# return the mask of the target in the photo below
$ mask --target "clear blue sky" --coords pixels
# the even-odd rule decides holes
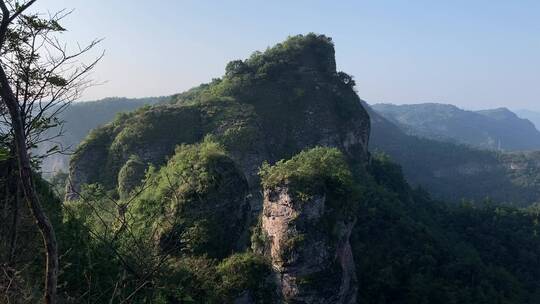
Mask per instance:
[[[94,78],[107,83],[87,91],[83,99],[88,100],[111,96],[137,97],[174,94],[221,76],[228,60],[247,58],[254,50],[262,50],[292,35],[311,32],[322,33],[332,37],[335,43],[338,68],[355,76],[359,95],[370,103],[381,102],[405,103],[434,102],[452,103],[465,108],[476,109],[502,106],[540,110],[540,0],[519,0],[395,1],[312,1],[291,0],[285,1],[123,0],[38,0],[38,8],[52,11],[62,8],[76,9],[65,23],[69,30],[65,35],[66,41],[86,42],[95,37],[103,37],[106,56],[95,72]]]

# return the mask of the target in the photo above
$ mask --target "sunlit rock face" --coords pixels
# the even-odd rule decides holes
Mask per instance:
[[[355,221],[342,218],[327,218],[335,216],[327,212],[326,195],[315,196],[307,201],[300,201],[292,195],[287,187],[264,190],[264,200],[261,226],[265,241],[264,251],[271,261],[279,288],[278,292],[286,303],[356,303],[357,286],[355,268],[349,238],[352,229]],[[326,231],[331,227],[333,231]]]

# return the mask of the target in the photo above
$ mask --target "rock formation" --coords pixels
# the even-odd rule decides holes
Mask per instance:
[[[336,230],[332,233],[307,228],[319,225],[328,214],[325,195],[317,196],[305,202],[295,199],[287,187],[265,190],[262,220],[262,233],[266,234],[268,241],[268,253],[277,276],[278,283],[282,297],[286,302],[301,303],[356,303],[356,295],[357,289],[355,268],[349,238],[354,224],[354,220],[337,219],[332,223]]]
[[[287,161],[282,161],[271,167],[263,167],[261,173],[264,190],[264,204],[259,227],[255,234],[254,248],[268,257],[275,272],[279,294],[286,303],[356,303],[357,285],[355,266],[349,238],[356,221],[353,210],[359,203],[352,180],[352,176],[342,154],[335,149],[323,148],[317,148],[300,153]]]
[[[199,143],[205,136],[212,136],[226,147],[227,151],[242,170],[248,181],[252,195],[252,211],[261,210],[262,201],[257,173],[260,165],[265,161],[273,162],[293,156],[303,150],[317,146],[337,147],[351,160],[361,162],[366,160],[370,127],[369,117],[354,90],[354,81],[345,73],[336,71],[333,43],[330,38],[320,35],[294,36],[262,53],[256,53],[247,60],[230,62],[224,77],[177,96],[176,102],[170,105],[158,105],[121,116],[113,122],[93,132],[77,150],[70,164],[70,186],[67,190],[67,199],[75,199],[83,183],[100,183],[112,190],[117,187],[118,173],[131,156],[136,156],[144,163],[162,166],[174,152],[175,145]]]

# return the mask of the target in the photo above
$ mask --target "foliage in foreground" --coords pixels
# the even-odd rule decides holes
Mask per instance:
[[[358,221],[351,236],[359,284],[359,303],[537,303],[540,298],[536,288],[540,282],[540,241],[538,237],[538,217],[540,213],[537,208],[521,209],[496,206],[487,201],[482,208],[465,203],[455,206],[433,201],[424,191],[410,189],[404,181],[400,168],[385,157],[376,156],[368,168],[370,177],[362,182],[352,180],[362,193],[355,212]],[[158,243],[146,235],[133,235],[121,230],[121,223],[117,216],[108,216],[116,211],[117,207],[107,196],[106,192],[98,186],[87,188],[85,195],[88,201],[71,203],[64,206],[62,225],[58,223],[60,244],[62,252],[61,296],[69,303],[100,303],[111,298],[125,299],[136,292],[129,300],[135,303],[229,303],[246,291],[261,302],[270,299],[274,289],[269,278],[271,271],[264,258],[246,251],[212,257],[213,252],[197,252],[181,251],[175,254],[164,254]],[[318,176],[311,171],[317,168],[339,179],[351,181],[350,175],[339,173],[341,168],[345,169],[341,154],[334,149],[317,148],[275,166],[266,168],[264,182],[271,182],[270,176]],[[179,147],[177,156],[167,166],[151,174],[156,180],[171,168],[188,170],[201,169],[200,176],[193,181],[193,190],[211,185],[205,166],[216,163],[208,160],[225,157],[219,145],[210,142],[195,146]],[[161,198],[153,203],[168,205],[173,202],[165,187],[148,187],[146,197]],[[207,209],[198,216],[211,218],[213,214]],[[330,170],[329,164],[334,164],[336,171]],[[202,176],[206,182],[198,184]],[[319,166],[312,166],[314,159]],[[210,246],[201,250],[212,250]]]

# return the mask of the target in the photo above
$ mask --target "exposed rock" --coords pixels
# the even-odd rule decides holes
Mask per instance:
[[[355,268],[349,238],[355,221],[344,218],[327,219],[331,216],[327,211],[326,200],[326,195],[315,196],[307,201],[301,201],[293,195],[287,186],[274,189],[265,189],[264,194],[264,201],[261,228],[266,239],[265,252],[269,257],[276,273],[281,295],[286,302],[303,303],[356,303],[357,286]],[[322,223],[335,220],[330,225]],[[327,231],[331,226],[333,231]]]

